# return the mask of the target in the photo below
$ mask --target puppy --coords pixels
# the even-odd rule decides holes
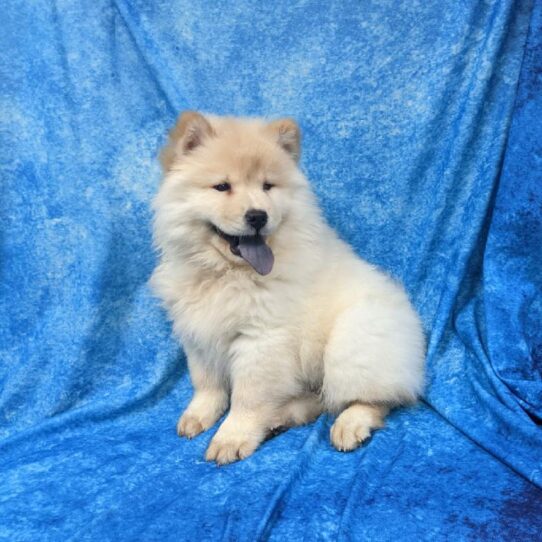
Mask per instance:
[[[194,111],[181,114],[161,157],[165,177],[154,201],[154,238],[161,258],[150,282],[166,306],[185,351],[194,390],[193,398],[177,423],[177,434],[191,438],[210,428],[230,406],[229,413],[206,449],[206,459],[223,465],[251,455],[273,428],[308,423],[325,410],[338,415],[331,429],[331,442],[339,451],[353,450],[381,425],[390,407],[415,401],[423,387],[424,339],[421,324],[402,287],[361,259],[326,225],[309,184],[297,165],[300,152],[300,130],[292,119],[268,121],[202,115]]]

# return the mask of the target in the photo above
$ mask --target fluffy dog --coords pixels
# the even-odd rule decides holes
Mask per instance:
[[[178,434],[191,438],[213,426],[230,405],[230,411],[207,448],[206,458],[223,464],[250,456],[273,428],[308,423],[325,410],[338,415],[331,429],[331,441],[338,450],[351,451],[381,425],[390,407],[415,401],[423,384],[424,339],[420,322],[403,289],[384,274],[358,257],[325,223],[309,184],[297,165],[300,149],[300,131],[293,119],[270,121],[209,116],[187,111],[181,115],[161,156],[165,176],[154,202],[154,239],[162,258],[152,277],[152,286],[164,302],[186,353],[195,395],[177,423]]]

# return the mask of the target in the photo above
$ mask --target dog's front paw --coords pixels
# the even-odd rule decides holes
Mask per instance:
[[[225,421],[226,427],[221,426],[211,441],[205,456],[206,460],[211,461],[215,461],[217,464],[222,465],[244,459],[253,453],[263,439],[264,434],[257,430],[245,430],[242,428],[235,429]]]
[[[179,419],[177,423],[177,435],[192,438],[205,431],[214,425],[223,413],[227,405],[227,394],[222,390],[206,390],[197,392],[188,407]]]
[[[211,442],[206,452],[205,458],[209,461],[214,461],[220,465],[228,464],[240,460],[244,459],[252,454],[257,447],[258,443],[253,441],[242,434],[237,435],[230,435],[226,437],[215,436]]]
[[[196,416],[187,411],[182,414],[177,423],[177,434],[188,438],[192,438],[196,436],[202,432],[206,429],[203,424],[202,420],[201,420]]]

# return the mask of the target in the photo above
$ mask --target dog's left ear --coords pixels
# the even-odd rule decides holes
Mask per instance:
[[[293,159],[297,162],[300,156],[300,145],[301,135],[299,126],[293,119],[285,118],[271,122],[266,128],[269,133],[275,138],[277,142],[285,151],[291,155]]]

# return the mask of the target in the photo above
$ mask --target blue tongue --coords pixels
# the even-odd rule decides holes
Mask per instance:
[[[272,269],[274,262],[274,257],[272,251],[266,244],[263,238],[259,235],[255,236],[245,237],[240,237],[238,247],[237,247],[242,258],[246,261],[261,275],[267,275]]]

